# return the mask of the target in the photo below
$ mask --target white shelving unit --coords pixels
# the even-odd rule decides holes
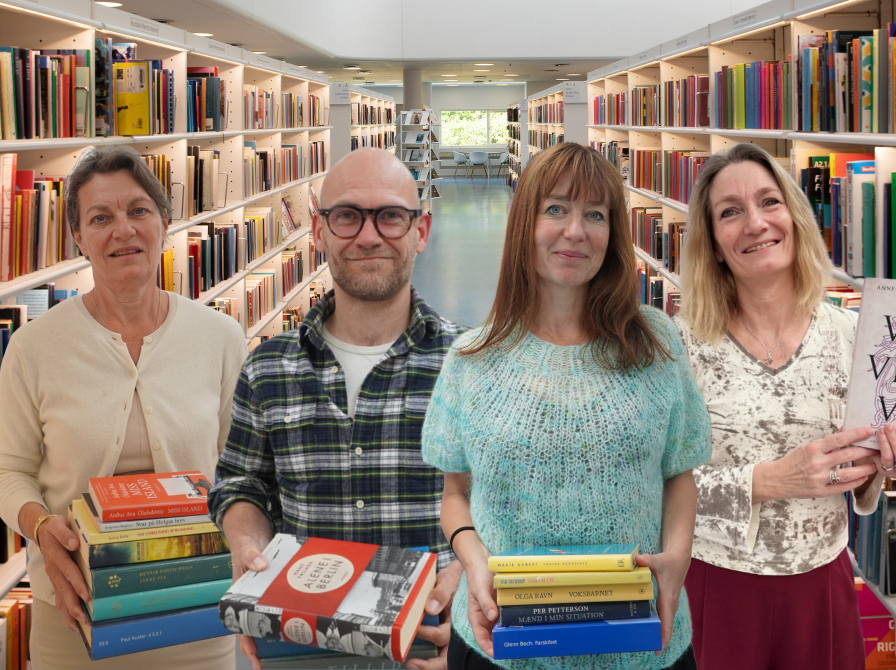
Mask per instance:
[[[440,149],[441,129],[440,114],[435,111],[431,111],[430,136],[430,199],[437,199],[442,197],[437,186],[434,182],[442,178],[436,167],[441,168]]]
[[[527,135],[528,147],[528,157],[532,157],[537,152],[563,142],[586,144],[588,139],[586,130],[587,120],[586,92],[584,82],[567,81],[528,97],[528,131]]]
[[[198,295],[203,304],[222,297],[232,300],[250,343],[257,343],[256,337],[275,335],[283,329],[277,316],[283,309],[309,306],[308,286],[311,280],[326,281],[329,276],[326,264],[316,269],[311,265],[309,188],[318,191],[331,161],[330,82],[327,76],[113,8],[87,2],[9,0],[0,7],[0,44],[29,48],[88,48],[93,57],[96,38],[109,37],[137,43],[137,57],[159,59],[174,73],[175,93],[181,101],[186,99],[187,68],[195,66],[218,67],[220,78],[226,82],[226,114],[221,132],[187,132],[187,104],[176,105],[173,134],[0,141],[0,153],[17,153],[18,169],[35,169],[35,175],[66,175],[85,147],[127,143],[142,154],[167,154],[171,167],[171,182],[176,185],[187,183],[188,147],[220,151],[219,169],[229,177],[214,210],[190,216],[182,216],[180,187],[172,189],[174,215],[165,249],[174,251],[174,271],[182,276],[181,291],[188,294],[188,238],[190,229],[201,223],[243,224],[246,207],[271,207],[280,221],[283,196],[290,196],[299,229],[271,242],[268,248],[231,278]],[[259,193],[244,192],[244,142],[250,141],[278,156],[283,145],[296,145],[302,152],[300,177]],[[0,304],[14,304],[18,293],[52,281],[60,289],[76,289],[82,294],[94,287],[90,263],[81,256],[0,283]],[[274,272],[277,286],[276,307],[251,328],[246,327],[246,280],[253,271]],[[243,104],[244,86],[256,86],[270,93],[275,104],[273,127],[249,130]],[[282,296],[281,253],[294,245],[303,255],[305,281]],[[279,102],[285,93],[301,97],[303,123],[302,127],[282,127]],[[88,109],[95,107],[95,88],[91,80]],[[312,143],[321,159],[316,169],[311,162]],[[312,125],[312,97],[319,112]]]
[[[513,190],[529,158],[528,142],[529,138],[528,125],[528,101],[524,99],[518,103],[511,105],[508,109],[508,128],[511,138],[508,144],[509,160],[508,175],[508,186]]]
[[[332,159],[333,165],[356,148],[377,147],[395,153],[396,135],[395,103],[394,98],[348,83],[331,84],[331,108],[330,122],[334,129],[332,140]]]
[[[400,114],[400,157],[402,161],[415,176],[422,207],[424,211],[431,214],[432,210],[432,164],[431,141],[432,111],[424,109],[402,110]]]
[[[0,598],[3,597],[23,579],[26,573],[26,553],[24,549],[15,554],[10,560],[0,566]]]
[[[799,53],[798,37],[833,30],[868,30],[885,27],[894,18],[892,6],[872,0],[857,0],[845,3],[834,0],[773,0],[748,11],[717,22],[589,73],[587,77],[587,135],[592,146],[625,147],[633,164],[638,150],[658,150],[663,157],[670,151],[693,151],[711,154],[744,142],[758,145],[789,166],[792,176],[807,167],[809,157],[837,153],[874,153],[874,147],[896,146],[896,133],[807,132],[791,129],[730,129],[718,126],[714,111],[716,107],[714,75],[726,66],[757,61],[796,61]],[[709,76],[708,99],[709,127],[640,126],[632,122],[632,91],[637,86],[659,86],[660,108],[666,103],[663,85],[693,75]],[[662,207],[663,232],[668,234],[671,223],[686,223],[688,205],[663,192],[634,186],[631,169],[626,175],[631,207]],[[663,261],[651,257],[644,250],[636,249],[640,258],[664,279],[664,305],[670,292],[678,289],[678,274],[669,272]],[[850,276],[837,266],[831,274],[830,284],[845,284],[861,290],[863,278]],[[603,120],[596,117],[602,99],[606,110],[612,107],[610,95],[626,96],[624,113],[618,114],[605,113]],[[789,118],[797,120],[797,97],[794,93]],[[792,71],[792,90],[796,92],[797,72],[795,66]]]

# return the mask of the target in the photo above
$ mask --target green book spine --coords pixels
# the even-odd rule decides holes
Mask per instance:
[[[199,556],[162,561],[105,567],[92,569],[90,577],[91,594],[92,598],[105,598],[190,584],[220,580],[232,576],[232,562],[230,553],[206,556]]]
[[[889,278],[896,279],[896,173],[891,173],[892,184],[890,192],[890,221],[886,221],[884,224],[890,227],[890,234],[891,250],[890,259],[891,265]]]
[[[735,90],[735,129],[745,129],[746,125],[745,116],[745,64],[742,63],[735,66],[736,75]]]
[[[88,545],[82,536],[82,551],[86,551],[87,565],[91,568],[122,565],[196,556],[201,556],[227,553],[229,550],[223,535],[219,532],[193,535],[157,538],[145,540],[97,545]]]
[[[866,251],[863,257],[863,274],[865,278],[875,278],[875,262],[876,258],[875,249],[875,186],[873,181],[862,182],[862,225],[863,247]]]
[[[209,582],[185,585],[149,591],[145,591],[113,597],[93,599],[87,606],[92,622],[162,612],[218,603],[232,584],[231,578]]]
[[[733,91],[734,87],[734,69],[730,67],[727,71],[727,124],[726,129],[734,129],[734,95]]]

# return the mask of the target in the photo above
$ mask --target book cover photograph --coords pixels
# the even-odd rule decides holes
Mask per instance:
[[[896,420],[896,307],[896,280],[866,278],[862,294],[862,308],[859,315],[844,421],[843,430],[871,426],[875,431]],[[870,438],[857,442],[856,446],[879,449],[876,431]]]
[[[144,518],[207,515],[207,495],[212,485],[200,471],[153,473],[89,479],[89,489],[99,520],[106,522]]]
[[[225,594],[219,606],[221,619],[227,629],[233,632],[363,656],[404,660],[423,617],[425,602],[435,583],[435,555],[424,552],[366,544],[311,538],[303,543],[286,534],[278,534],[264,551],[269,568],[260,573],[246,572]]]

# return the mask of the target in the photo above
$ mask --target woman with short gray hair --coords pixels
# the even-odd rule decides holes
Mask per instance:
[[[76,243],[93,267],[93,290],[65,301],[15,332],[0,367],[0,518],[28,539],[28,568],[34,599],[30,647],[34,670],[121,668],[120,658],[91,662],[76,631],[88,618],[78,599],[89,601],[89,591],[70,554],[82,541],[65,520],[69,504],[87,490],[89,478],[122,474],[200,470],[211,481],[229,431],[232,396],[247,350],[244,334],[236,320],[156,286],[159,266],[172,211],[167,194],[138,153],[123,145],[86,150],[65,182],[67,217]],[[219,669],[236,666],[232,635],[128,656],[128,669],[171,667]]]
[[[823,282],[831,267],[808,200],[776,160],[755,145],[741,144],[706,161],[691,197],[682,265],[682,312],[676,318],[693,373],[711,417],[712,455],[709,463],[693,470],[698,492],[693,556],[685,583],[691,610],[697,666],[708,669],[767,670],[775,667],[854,670],[864,668],[864,649],[852,572],[847,552],[847,504],[843,494],[851,491],[858,514],[870,514],[876,507],[884,470],[893,470],[896,435],[892,425],[879,432],[881,453],[850,445],[871,435],[871,427],[840,432],[854,345],[856,314],[823,301]]]

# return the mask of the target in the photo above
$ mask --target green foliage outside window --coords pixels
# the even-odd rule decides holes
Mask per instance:
[[[441,111],[441,146],[485,146],[489,144],[507,144],[509,137],[507,129],[506,111]]]

